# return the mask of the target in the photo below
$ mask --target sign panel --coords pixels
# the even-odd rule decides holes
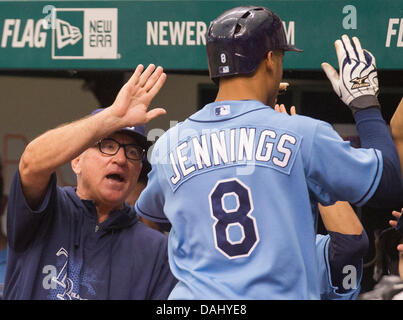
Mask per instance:
[[[245,5],[245,1],[135,1],[8,1],[0,0],[0,69],[131,69],[139,63],[153,63],[164,66],[167,70],[207,70],[207,63],[205,49],[206,33],[211,20],[226,10],[236,6]],[[279,14],[285,27],[288,41],[303,49],[303,53],[287,53],[284,62],[284,69],[315,70],[320,68],[320,63],[326,61],[337,66],[334,41],[344,34],[359,37],[363,46],[372,52],[377,60],[377,66],[382,69],[403,69],[403,0],[280,0],[271,1],[254,1],[252,4],[266,6]]]

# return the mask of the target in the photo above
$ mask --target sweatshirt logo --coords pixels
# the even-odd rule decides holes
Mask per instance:
[[[59,268],[53,265],[47,265],[43,268],[42,273],[47,275],[43,278],[42,285],[45,290],[50,290],[49,299],[68,300],[88,300],[83,298],[79,296],[78,289],[80,285],[78,278],[79,279],[80,268],[74,265],[69,257],[68,251],[62,247],[57,251],[56,256],[58,257],[57,262]],[[75,283],[72,278],[77,279]]]

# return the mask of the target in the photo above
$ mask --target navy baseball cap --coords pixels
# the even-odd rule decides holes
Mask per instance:
[[[129,127],[125,127],[116,131],[117,132],[122,132],[127,133],[135,137],[137,142],[139,142],[140,146],[144,148],[145,150],[149,150],[148,149],[152,143],[151,142],[147,140],[145,129],[145,125],[136,125],[138,126]],[[99,108],[91,112],[91,116],[92,115],[104,110],[104,108]]]

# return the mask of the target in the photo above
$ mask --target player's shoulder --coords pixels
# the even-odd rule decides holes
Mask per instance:
[[[297,114],[296,115],[288,116],[289,118],[289,121],[293,123],[298,123],[302,125],[314,126],[317,125],[323,124],[328,125],[328,123],[322,120],[313,118],[305,115]],[[285,114],[281,114],[281,115],[286,116]]]
[[[294,116],[289,116],[289,125],[297,131],[303,133],[311,133],[312,135],[319,134],[322,132],[330,131],[334,131],[334,129],[331,124],[322,120],[309,117],[310,116],[298,115],[292,115]]]
[[[278,127],[279,127],[293,131],[303,136],[314,134],[317,129],[321,127],[325,127],[328,129],[332,129],[331,125],[324,121],[307,116],[298,114],[291,116],[287,114],[278,112],[274,110],[270,107],[268,107],[256,111],[256,114],[252,115],[258,121],[264,124],[271,123]]]

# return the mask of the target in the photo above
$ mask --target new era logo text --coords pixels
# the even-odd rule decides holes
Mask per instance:
[[[91,8],[73,9],[75,8],[64,9],[56,8],[56,27],[52,34],[52,59],[118,59],[117,47],[118,25],[118,12],[116,8]]]

